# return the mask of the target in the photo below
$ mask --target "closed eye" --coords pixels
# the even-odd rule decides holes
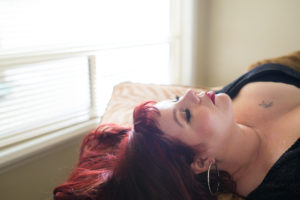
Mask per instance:
[[[189,109],[185,109],[184,112],[185,112],[186,120],[189,124],[191,118],[191,114]]]

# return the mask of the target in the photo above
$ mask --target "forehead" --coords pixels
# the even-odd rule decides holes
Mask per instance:
[[[171,136],[175,136],[179,130],[180,126],[177,125],[174,119],[174,115],[175,103],[170,100],[167,100],[159,102],[153,106],[159,109],[160,113],[160,117],[159,115],[156,120],[157,120],[159,127],[165,134]]]
[[[157,123],[158,121],[160,127],[161,129],[164,124],[163,122],[167,120],[168,122],[171,118],[172,120],[172,113],[174,105],[174,103],[169,100],[166,100],[159,102],[154,105],[158,110],[159,110],[160,114],[157,118]]]
[[[160,110],[172,109],[173,105],[174,107],[174,102],[173,102],[170,100],[163,100],[165,101],[161,101],[155,104],[154,106]]]

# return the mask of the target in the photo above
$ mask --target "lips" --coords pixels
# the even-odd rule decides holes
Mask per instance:
[[[204,93],[210,98],[214,105],[215,103],[215,92],[214,91],[211,91]]]

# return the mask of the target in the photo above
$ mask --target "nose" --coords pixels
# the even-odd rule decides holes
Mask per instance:
[[[182,99],[182,101],[186,101],[195,103],[199,103],[200,101],[200,99],[195,91],[191,89],[188,89]]]

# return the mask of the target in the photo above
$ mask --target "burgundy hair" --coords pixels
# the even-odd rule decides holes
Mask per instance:
[[[59,186],[54,189],[54,200],[81,200],[85,199],[94,200],[119,200],[126,199],[131,200],[142,199],[169,200],[184,199],[188,200],[199,199],[216,199],[216,197],[210,195],[207,186],[206,173],[195,175],[190,167],[194,157],[194,150],[190,147],[177,140],[168,138],[158,127],[155,118],[161,113],[152,105],[156,102],[149,101],[142,104],[136,107],[133,114],[134,122],[134,128],[122,127],[112,124],[101,125],[85,137],[82,143],[78,164],[70,176],[67,182]],[[221,190],[233,192],[235,186],[227,173],[221,172]]]

